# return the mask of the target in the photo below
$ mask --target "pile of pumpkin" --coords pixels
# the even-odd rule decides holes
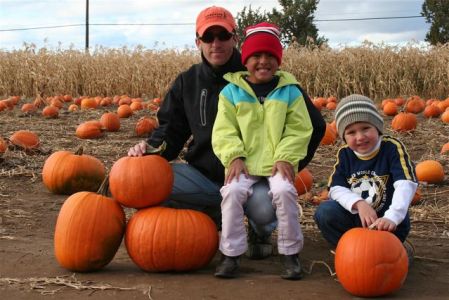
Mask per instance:
[[[43,183],[52,193],[70,195],[62,205],[56,223],[54,239],[54,247],[56,259],[61,266],[72,271],[85,272],[101,269],[112,260],[124,237],[126,249],[131,259],[142,269],[148,271],[181,271],[197,269],[207,265],[216,253],[218,246],[218,234],[215,223],[204,213],[186,209],[173,209],[158,205],[170,195],[173,184],[173,175],[171,167],[165,159],[158,155],[149,155],[141,157],[122,157],[114,163],[108,175],[102,162],[94,157],[86,154],[80,149],[74,153],[67,151],[56,151],[46,159],[42,172]],[[127,222],[123,207],[138,209]]]

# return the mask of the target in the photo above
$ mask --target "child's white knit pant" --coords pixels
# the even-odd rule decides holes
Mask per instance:
[[[252,193],[252,186],[261,178],[257,176],[249,176],[246,178],[244,174],[241,174],[237,182],[236,178],[230,183],[222,187],[220,191],[223,199],[221,203],[222,219],[222,228],[220,242],[220,250],[224,255],[231,256],[239,256],[246,252],[247,248],[247,236],[244,221],[244,205],[249,197]],[[303,236],[298,217],[299,210],[297,200],[297,192],[293,184],[288,181],[283,179],[279,172],[274,176],[267,177],[270,188],[269,194],[272,199],[273,206],[276,210],[276,215],[278,222],[278,233],[277,244],[279,253],[285,255],[290,255],[299,253],[303,246]]]

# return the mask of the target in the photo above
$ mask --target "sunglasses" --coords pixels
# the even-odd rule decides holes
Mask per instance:
[[[226,31],[221,31],[217,33],[209,32],[204,33],[203,36],[199,37],[198,37],[202,42],[207,43],[212,43],[215,39],[216,38],[220,41],[227,41],[231,39],[234,35],[234,33],[230,33]]]

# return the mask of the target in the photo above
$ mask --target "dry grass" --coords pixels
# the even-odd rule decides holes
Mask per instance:
[[[139,47],[132,49],[125,48],[115,49],[97,48],[90,54],[75,50],[48,50],[44,48],[39,49],[30,46],[26,48],[9,52],[0,52],[0,96],[18,95],[29,97],[36,97],[38,93],[43,93],[45,97],[60,94],[99,96],[109,96],[126,94],[135,97],[159,97],[164,95],[177,74],[200,59],[198,51],[177,51],[173,50],[155,51]],[[340,97],[353,93],[362,93],[377,100],[388,97],[419,95],[426,98],[446,98],[449,94],[449,45],[425,49],[413,45],[401,48],[366,43],[363,47],[347,48],[340,50],[292,47],[285,50],[282,68],[293,73],[308,93],[313,96],[326,96],[333,95]]]

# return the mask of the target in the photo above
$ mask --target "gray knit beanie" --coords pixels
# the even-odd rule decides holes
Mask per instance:
[[[376,127],[381,135],[383,132],[383,118],[379,113],[373,101],[369,98],[365,96],[356,94],[353,94],[341,99],[336,108],[335,115],[336,125],[339,136],[344,140],[344,132],[347,126],[353,123],[358,122],[367,122],[371,124]]]

